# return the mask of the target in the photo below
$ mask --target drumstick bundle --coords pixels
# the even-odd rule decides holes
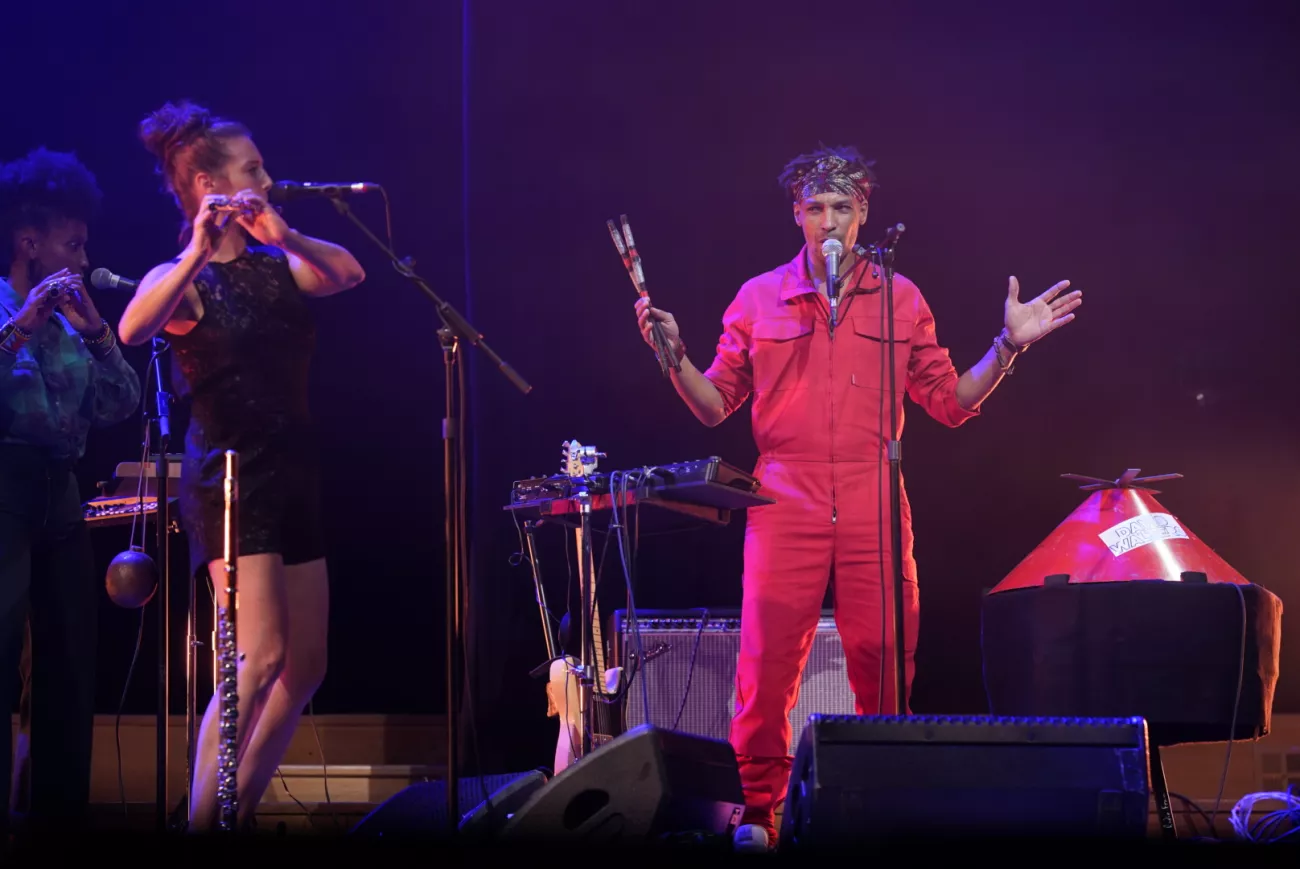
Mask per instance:
[[[640,296],[648,299],[642,262],[634,241],[627,215],[620,215],[622,234],[612,220],[606,220],[607,227],[633,285]],[[652,337],[663,376],[668,377],[670,368],[674,371],[680,371],[680,362],[672,351],[660,321],[652,319]]]

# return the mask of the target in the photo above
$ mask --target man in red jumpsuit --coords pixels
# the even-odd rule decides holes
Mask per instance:
[[[676,390],[701,422],[715,427],[753,395],[752,426],[760,457],[754,474],[777,504],[749,510],[745,537],[741,637],[731,738],[739,763],[747,808],[735,841],[745,851],[775,847],[774,811],[789,785],[791,726],[789,721],[827,587],[833,576],[835,616],[858,714],[890,714],[894,708],[892,598],[889,527],[887,336],[881,275],[873,263],[852,252],[877,179],[855,149],[822,149],[788,163],[780,181],[793,200],[793,218],[806,242],[793,260],[746,282],[725,312],[715,359],[703,373],[692,364],[673,316],[639,299],[635,307],[643,336],[652,347],[651,318],[661,323],[682,369],[672,377]],[[1026,347],[1072,319],[1082,297],[1063,280],[1030,302],[1020,302],[1017,278],[1010,278],[1002,328],[981,360],[960,377],[937,337],[932,312],[914,282],[894,273],[894,356],[900,435],[905,394],[940,423],[954,427],[977,415],[981,405]],[[906,684],[911,691],[919,612],[909,504],[902,492]],[[834,237],[843,245],[838,323],[831,334],[822,243]]]

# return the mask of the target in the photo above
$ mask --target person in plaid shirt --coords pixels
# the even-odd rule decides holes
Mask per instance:
[[[0,169],[0,258],[8,260],[7,279],[0,279],[0,700],[6,738],[0,757],[3,781],[10,782],[14,674],[24,662],[24,683],[36,682],[30,706],[31,730],[30,821],[63,829],[84,822],[89,802],[97,634],[98,584],[74,466],[84,455],[88,431],[131,418],[141,399],[140,379],[124,358],[111,328],[100,315],[81,278],[87,267],[87,225],[102,199],[94,176],[72,155],[39,148]],[[10,789],[4,789],[0,825],[8,825]],[[30,626],[30,664],[24,654],[24,636]]]

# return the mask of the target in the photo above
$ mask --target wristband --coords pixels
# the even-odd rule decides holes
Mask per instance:
[[[671,339],[667,340],[666,345],[668,351],[673,357],[672,362],[679,365],[686,355],[686,347],[679,335],[675,341]]]
[[[1005,327],[1004,327],[997,337],[997,341],[1007,348],[1013,355],[1025,352],[1028,349],[1029,345],[1020,346],[1011,341],[1009,336]]]
[[[106,319],[101,320],[102,327],[100,331],[96,333],[94,337],[88,338],[82,334],[82,341],[87,344],[101,344],[107,342],[112,336],[111,329]]]
[[[102,320],[102,328],[93,338],[82,337],[83,343],[96,359],[101,360],[109,354],[116,345],[116,340],[111,328],[106,320]]]
[[[9,323],[12,327],[14,334],[18,335],[24,342],[29,341],[34,337],[34,333],[19,325],[12,317],[9,321]]]
[[[11,317],[0,329],[0,350],[16,356],[19,350],[33,337],[32,333],[19,326]]]

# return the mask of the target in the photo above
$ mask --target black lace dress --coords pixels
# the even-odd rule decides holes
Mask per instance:
[[[224,452],[229,449],[238,452],[238,554],[279,553],[289,566],[325,556],[320,510],[320,458],[308,405],[308,379],[315,342],[315,324],[307,304],[293,278],[285,252],[275,247],[250,246],[239,258],[225,263],[210,262],[193,281],[204,306],[200,322],[186,335],[167,335],[173,349],[178,394],[189,403],[190,416],[180,487],[181,519],[188,537],[193,568],[224,557]]]

